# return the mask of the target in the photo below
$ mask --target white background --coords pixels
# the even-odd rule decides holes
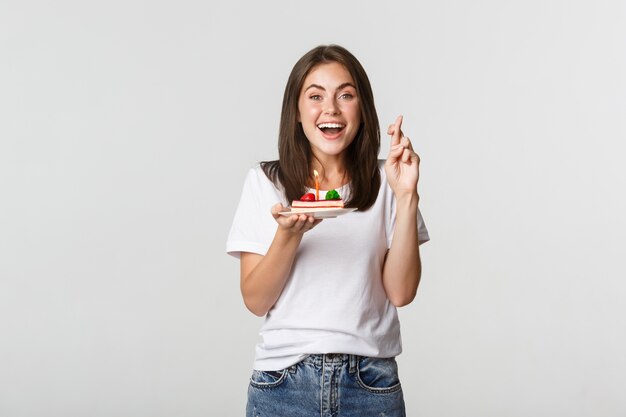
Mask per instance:
[[[422,247],[424,274],[417,300],[401,310],[404,350],[399,360],[409,416],[591,416],[626,416],[626,363],[625,170],[623,160],[626,125],[626,3],[622,1],[436,1],[426,2],[298,1],[236,2],[127,0],[106,2],[0,2],[0,416],[39,416],[241,416],[260,320],[245,310],[239,293],[238,262],[224,253],[225,241],[247,169],[258,161],[275,158],[280,106],[286,78],[297,58],[319,43],[339,43],[355,53],[369,73],[383,130],[402,112],[405,129],[421,156],[420,206],[433,240]],[[386,135],[381,156],[389,149]]]

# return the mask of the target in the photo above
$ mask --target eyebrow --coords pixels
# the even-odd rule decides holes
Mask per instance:
[[[357,88],[351,83],[349,82],[347,82],[342,84],[337,87],[337,90],[340,90],[346,87],[351,87],[355,89]],[[316,88],[322,90],[322,91],[326,91],[327,90],[323,87],[319,85],[315,84],[310,84],[305,90],[305,92],[312,88]]]

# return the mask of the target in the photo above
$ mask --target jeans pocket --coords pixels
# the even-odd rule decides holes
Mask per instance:
[[[282,384],[285,380],[288,374],[287,369],[277,371],[263,371],[253,370],[250,380],[250,385],[257,388],[273,388],[278,386]]]
[[[399,380],[397,364],[395,358],[375,358],[365,357],[359,359],[357,371],[357,380],[360,386],[372,393],[388,393],[395,392],[401,389],[401,385]]]

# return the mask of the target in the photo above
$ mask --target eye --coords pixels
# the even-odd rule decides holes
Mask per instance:
[[[311,100],[318,101],[322,99],[321,95],[315,94],[313,95],[311,95],[310,98]]]
[[[354,95],[350,93],[342,93],[339,98],[341,99],[348,100],[354,98]]]

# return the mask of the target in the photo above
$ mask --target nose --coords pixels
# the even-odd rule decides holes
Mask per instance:
[[[324,110],[324,114],[331,115],[337,115],[339,112],[338,107],[336,104],[335,100],[326,100],[326,105]]]

